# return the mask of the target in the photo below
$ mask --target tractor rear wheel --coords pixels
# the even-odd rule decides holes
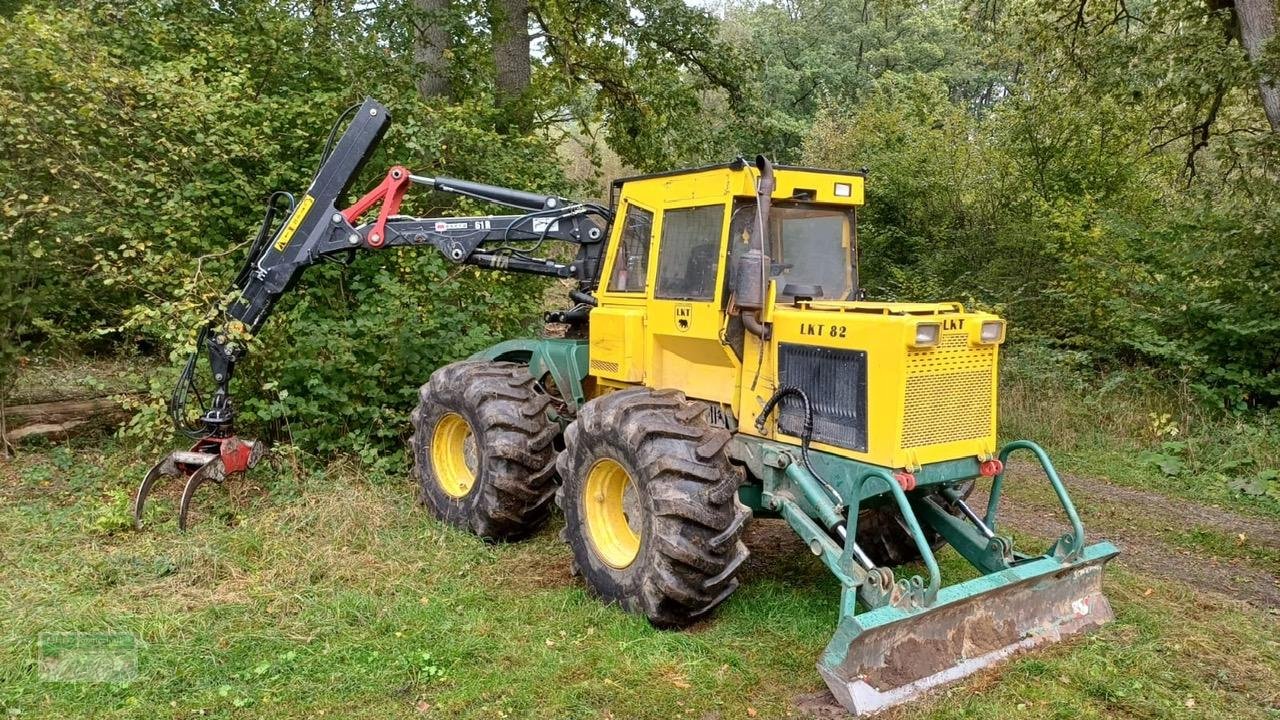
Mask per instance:
[[[487,539],[504,541],[519,539],[533,533],[548,517],[555,488],[554,467],[556,452],[553,443],[560,430],[545,414],[551,399],[539,391],[526,367],[514,363],[466,361],[440,367],[420,390],[420,403],[412,413],[414,472],[420,491],[420,500],[442,521]]]
[[[563,536],[573,552],[574,566],[595,596],[642,615],[659,627],[678,627],[695,621],[727,598],[738,587],[737,571],[749,554],[740,537],[750,513],[737,497],[743,471],[730,464],[725,448],[731,437],[727,430],[710,426],[705,418],[706,404],[688,401],[681,392],[638,388],[613,392],[587,403],[565,433],[566,449],[559,455],[558,466],[562,484],[556,498],[564,512],[566,524]]]

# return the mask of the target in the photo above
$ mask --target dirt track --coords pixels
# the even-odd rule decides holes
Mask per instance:
[[[1113,484],[1098,478],[1066,477],[1065,482],[1080,511],[1089,540],[1109,539],[1121,548],[1119,562],[1145,574],[1185,583],[1199,590],[1247,602],[1254,606],[1280,614],[1280,575],[1247,560],[1225,559],[1168,544],[1142,530],[1157,518],[1160,525],[1170,530],[1191,532],[1207,526],[1230,535],[1243,534],[1249,543],[1280,551],[1280,522],[1240,514],[1220,508]],[[748,582],[753,574],[775,574],[778,566],[798,554],[807,554],[807,549],[782,521],[757,521],[749,528],[746,540],[753,554],[744,569],[744,580]],[[1022,534],[1048,538],[1066,530],[1065,521],[1058,506],[1008,497],[1000,508],[1000,525]],[[976,490],[969,503],[976,508],[985,508],[986,490]],[[1016,483],[1016,476],[1011,476],[1009,482]]]
[[[1165,543],[1142,529],[1154,522],[1168,530],[1193,532],[1201,528],[1211,528],[1228,535],[1244,535],[1247,542],[1280,551],[1280,522],[1240,514],[1220,508],[1143,490],[1118,486],[1098,478],[1065,477],[1064,481],[1072,497],[1081,508],[1080,515],[1090,539],[1108,539],[1121,548],[1121,554],[1117,561],[1143,573],[1188,584],[1199,590],[1239,600],[1272,612],[1280,611],[1280,575],[1249,561],[1220,558]],[[1000,523],[1020,533],[1043,536],[1058,528],[1065,530],[1065,519],[1057,505],[1033,503],[1020,498],[1017,502],[1003,502],[1000,511]],[[976,490],[970,504],[985,508],[986,493]]]

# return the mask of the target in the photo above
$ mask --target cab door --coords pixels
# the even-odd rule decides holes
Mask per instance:
[[[608,271],[598,293],[599,305],[591,311],[589,327],[589,368],[593,376],[616,383],[633,384],[645,382],[647,341],[645,327],[650,285],[652,248],[656,229],[655,222],[658,212],[628,199],[620,205],[604,266]]]
[[[645,384],[653,387],[681,389],[690,397],[728,404],[733,402],[738,377],[736,357],[722,341],[725,260],[727,252],[728,219],[729,205],[721,200],[663,208],[654,233],[658,240],[647,314],[649,341]]]

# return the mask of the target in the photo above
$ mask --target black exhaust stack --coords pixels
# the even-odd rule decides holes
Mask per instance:
[[[762,323],[760,316],[765,303],[768,284],[768,269],[772,262],[766,251],[769,246],[767,235],[770,223],[771,200],[776,184],[772,163],[764,155],[758,155],[755,163],[759,173],[757,184],[757,226],[753,246],[739,258],[734,289],[735,303],[741,311],[741,318],[746,329],[763,340],[769,339],[769,328]]]

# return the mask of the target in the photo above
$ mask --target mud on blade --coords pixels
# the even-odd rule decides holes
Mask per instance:
[[[943,589],[932,607],[910,610],[887,607],[844,617],[817,666],[837,700],[855,715],[867,714],[914,699],[928,689],[961,679],[1023,650],[1062,639],[1113,620],[1114,614],[1101,588],[1103,566],[1119,552],[1107,542],[1085,548],[1082,559],[1069,564],[1047,557]]]

